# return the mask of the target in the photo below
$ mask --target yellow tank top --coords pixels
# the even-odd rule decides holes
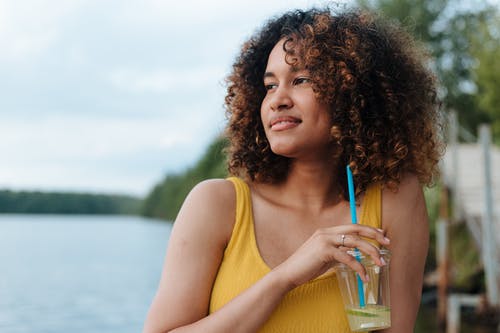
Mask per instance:
[[[263,333],[279,332],[322,333],[341,333],[350,332],[335,274],[331,272],[323,275],[290,291],[284,298],[268,320],[258,332]],[[209,312],[213,313],[271,271],[260,255],[255,238],[251,199],[249,187],[244,181],[238,178],[232,177],[228,179],[234,183],[236,194],[236,220],[230,240],[224,253],[223,259],[215,280],[211,295]],[[367,190],[363,200],[361,213],[359,223],[381,228],[381,193],[380,186],[371,186]]]

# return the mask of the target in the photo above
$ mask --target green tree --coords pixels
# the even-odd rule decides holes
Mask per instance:
[[[472,53],[476,60],[473,70],[473,74],[478,86],[478,91],[476,97],[479,108],[491,118],[493,135],[497,144],[500,144],[500,48],[500,12],[497,10],[492,12],[488,13],[488,17],[482,21],[477,33],[469,35]]]
[[[475,54],[471,51],[470,36],[476,36],[483,25],[489,26],[491,22],[491,13],[498,9],[479,1],[474,5],[471,1],[458,0],[358,0],[358,4],[363,7],[382,12],[384,16],[397,20],[417,39],[426,45],[435,61],[430,65],[435,69],[441,84],[440,93],[446,110],[455,109],[458,113],[460,123],[470,131],[474,133],[479,123],[491,120],[489,116],[484,109],[479,107],[476,95],[479,84],[473,73],[473,69],[476,62]]]
[[[22,191],[18,192],[6,190],[0,191],[0,213],[27,213],[42,214],[46,213],[55,214],[138,214],[141,204],[141,200],[137,198],[126,196],[96,194],[74,193],[42,192],[32,192]]]
[[[162,182],[154,187],[143,202],[142,213],[145,216],[159,218],[172,221],[174,220],[185,198],[189,192],[195,185],[203,180],[211,178],[223,178],[227,176],[226,167],[226,159],[223,150],[226,145],[226,139],[219,137],[210,145],[205,153],[195,166],[182,173],[176,174],[168,174]]]

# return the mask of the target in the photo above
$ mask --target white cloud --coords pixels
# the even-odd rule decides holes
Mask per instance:
[[[0,156],[4,157],[0,166],[0,188],[82,189],[143,194],[168,171],[178,171],[194,162],[215,135],[222,130],[224,117],[223,105],[224,95],[223,80],[242,42],[271,15],[295,7],[306,7],[322,1],[292,0],[269,1],[257,0],[239,1],[223,0],[215,1],[113,0],[109,1],[87,0],[0,0],[0,123]]]
[[[232,18],[237,22],[252,20],[252,18],[261,18],[287,10],[298,8],[308,8],[315,5],[323,5],[328,2],[333,3],[333,1],[307,0],[276,0],[272,1],[260,0],[241,0],[237,1],[231,0],[203,1],[195,0],[175,1],[153,0],[144,0],[140,2],[130,2],[123,6],[117,13],[116,18],[128,23],[153,24],[170,25],[178,28],[179,26],[188,27],[197,26]],[[335,2],[348,2],[343,0]]]
[[[114,87],[128,92],[139,93],[151,92],[152,93],[162,93],[183,90],[187,87],[190,89],[199,89],[216,85],[223,80],[225,74],[224,69],[215,67],[202,67],[200,68],[161,69],[146,71],[127,69],[116,69],[111,72],[109,76],[109,80]]]
[[[197,113],[190,110],[187,112],[179,112],[183,117],[172,118],[167,113],[163,117],[142,119],[90,118],[79,116],[64,116],[33,119],[8,118],[0,123],[1,140],[0,145],[0,156],[9,156],[0,166],[0,186],[19,188],[80,189],[111,192],[120,190],[129,193],[143,195],[161,176],[166,169],[175,170],[192,162],[205,147],[206,143],[217,134],[212,128],[206,128],[207,120],[202,112]]]
[[[142,151],[155,150],[192,143],[201,131],[213,135],[215,131],[204,129],[207,120],[202,112],[195,113],[192,109],[185,112],[177,112],[182,116],[172,117],[168,114],[154,118],[109,118],[101,117],[97,119],[80,116],[53,116],[42,119],[15,119],[5,120],[0,123],[0,132],[2,136],[0,143],[0,155],[27,162],[49,160],[72,159],[91,160],[137,153]],[[27,152],[19,147],[32,148]]]
[[[33,61],[53,47],[59,39],[65,19],[75,13],[82,4],[84,0],[60,1],[41,0],[5,1],[0,1],[0,50],[0,60],[10,62],[15,62],[28,63]]]

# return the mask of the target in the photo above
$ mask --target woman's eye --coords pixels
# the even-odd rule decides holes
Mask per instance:
[[[270,90],[276,88],[277,86],[278,85],[274,83],[270,83],[268,84],[264,84],[266,90]]]
[[[299,77],[294,80],[294,84],[296,85],[305,83],[309,83],[310,81],[311,80],[307,77]]]

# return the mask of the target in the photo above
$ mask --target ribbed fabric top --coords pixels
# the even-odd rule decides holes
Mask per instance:
[[[209,312],[213,313],[259,280],[271,270],[263,260],[258,249],[255,236],[250,191],[248,185],[239,178],[232,177],[228,180],[233,182],[236,192],[236,219],[231,237],[224,254],[212,291]],[[282,332],[319,333],[323,332],[336,333],[350,332],[335,274],[328,272],[311,281],[300,286],[287,293],[279,305],[265,324],[258,332],[273,333]],[[381,193],[380,186],[371,186],[367,190],[363,200],[359,223],[373,226],[377,228],[381,228]]]

